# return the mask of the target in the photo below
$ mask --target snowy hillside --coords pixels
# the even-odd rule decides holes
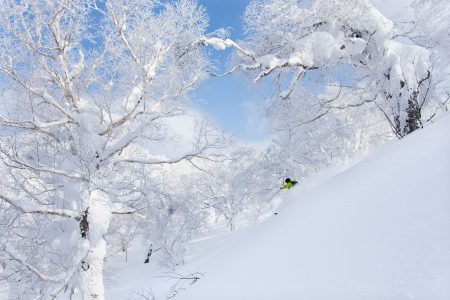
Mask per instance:
[[[437,123],[402,140],[393,142],[362,162],[330,180],[313,191],[304,192],[301,187],[286,194],[286,204],[280,210],[280,214],[262,223],[245,229],[222,247],[219,253],[195,270],[206,275],[175,298],[185,300],[213,299],[218,300],[271,299],[449,299],[450,291],[450,118],[446,117]]]

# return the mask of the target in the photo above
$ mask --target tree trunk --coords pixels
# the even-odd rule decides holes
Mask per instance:
[[[89,249],[86,259],[82,263],[80,273],[82,299],[86,300],[104,300],[103,268],[104,260],[106,253],[106,242],[103,238],[107,231],[109,226],[112,214],[108,195],[101,191],[95,190],[90,193],[88,202],[89,207],[86,211],[87,217],[84,216],[80,223],[81,235],[85,238],[83,247]],[[83,219],[87,223],[82,226]]]
[[[418,102],[417,98],[419,93],[418,91],[414,91],[411,96],[411,97],[408,102],[408,106],[406,110],[407,115],[406,124],[404,130],[404,134],[407,135],[419,128],[422,128],[421,117],[421,109],[418,103]]]

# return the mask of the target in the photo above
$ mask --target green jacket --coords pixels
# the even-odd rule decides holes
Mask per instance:
[[[295,181],[289,181],[291,182],[287,183],[280,188],[280,190],[290,189],[292,187],[296,184],[297,184],[297,181],[293,180]]]

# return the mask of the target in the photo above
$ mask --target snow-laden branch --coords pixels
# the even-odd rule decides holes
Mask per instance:
[[[36,275],[41,281],[45,281],[50,282],[58,284],[51,294],[51,299],[56,299],[59,293],[65,289],[82,263],[86,258],[89,252],[82,248],[78,251],[75,261],[78,261],[75,265],[64,273],[57,276],[50,276],[45,274],[32,265],[26,262],[26,260],[12,253],[8,249],[2,248],[4,249],[0,249],[0,252],[4,252],[9,258],[17,262],[23,266],[32,273]]]
[[[68,111],[64,108],[55,100],[53,96],[48,93],[44,90],[39,90],[32,87],[30,83],[25,82],[13,69],[0,69],[0,71],[5,73],[12,79],[32,95],[40,98],[46,103],[51,106],[55,108],[68,118],[71,121],[75,122],[75,120],[72,113]]]
[[[32,120],[17,121],[9,120],[1,116],[0,117],[0,125],[11,127],[13,127],[33,130],[35,129],[42,130],[65,125],[71,123],[73,123],[70,119],[66,118],[60,120],[47,122],[32,121]]]
[[[139,116],[144,116],[148,117],[147,122],[143,122],[129,133],[125,134],[120,138],[116,140],[113,144],[108,146],[103,152],[99,161],[102,162],[113,156],[115,154],[120,152],[131,144],[137,139],[142,136],[145,129],[150,123],[155,121],[159,119],[168,118],[180,115],[185,111],[174,108],[172,111],[161,113],[152,114],[141,111],[134,114],[129,114],[129,118],[121,118],[120,123],[115,123],[111,126],[105,131],[101,132],[100,135],[103,135],[111,131],[116,128],[121,126],[128,122],[129,120],[137,118]]]
[[[83,181],[88,181],[88,179],[82,174],[76,172],[64,170],[62,170],[52,167],[48,166],[32,165],[26,162],[19,160],[2,150],[0,150],[13,164],[7,162],[3,162],[9,167],[22,168],[24,167],[38,172],[43,172],[62,176],[73,179],[77,179]]]
[[[221,74],[219,74],[211,73],[212,76],[217,77],[221,77],[234,73],[235,71],[240,69],[245,70],[256,70],[260,68],[261,67],[260,63],[257,63],[249,65],[247,64],[240,64],[236,65],[230,70]]]
[[[29,270],[31,272],[37,276],[40,280],[47,281],[55,283],[59,283],[62,279],[58,277],[53,277],[45,274],[40,271],[35,267],[28,263],[23,259],[17,256],[6,250],[0,250],[5,253],[13,260],[19,263]]]
[[[235,49],[240,53],[256,62],[256,54],[252,51],[241,47],[231,39],[222,39],[214,37],[212,38],[203,37],[197,42],[205,46],[211,45],[212,46],[217,50],[225,50],[226,48],[230,48],[230,47]]]
[[[103,162],[112,157],[114,154],[118,153],[127,147],[135,140],[141,135],[145,128],[148,124],[144,123],[141,124],[130,133],[126,134],[122,137],[118,139],[115,143],[108,147],[108,149],[105,149],[101,156],[100,161],[101,162]]]
[[[71,218],[76,220],[80,219],[77,213],[71,210],[67,209],[49,208],[44,206],[38,205],[19,204],[19,201],[10,198],[0,193],[0,200],[1,200],[9,204],[16,209],[23,213],[38,214],[53,215],[67,218]]]
[[[111,214],[118,215],[128,215],[136,213],[137,211],[136,209],[128,206],[122,207],[125,205],[114,203],[112,204],[111,205]]]
[[[223,148],[224,146],[222,142],[218,142],[217,139],[222,137],[214,136],[214,129],[208,128],[208,124],[200,124],[201,128],[199,128],[200,131],[197,136],[194,148],[190,151],[183,154],[177,157],[169,159],[158,159],[152,158],[148,159],[144,158],[127,158],[116,161],[119,163],[144,164],[142,165],[165,165],[176,164],[185,161],[189,162],[195,166],[193,162],[195,158],[209,161],[214,162],[224,161],[222,155],[212,154],[207,151],[213,149]]]
[[[299,68],[296,73],[291,80],[290,84],[287,90],[284,91],[280,93],[280,97],[284,99],[289,98],[289,97],[292,93],[293,92],[298,81],[301,78],[305,75],[305,71],[303,68]]]
[[[64,93],[65,97],[69,99],[73,108],[77,111],[79,110],[78,103],[79,99],[73,89],[73,78],[79,75],[84,66],[83,64],[84,56],[79,48],[80,61],[75,65],[73,71],[69,71],[70,64],[67,53],[70,48],[70,36],[67,35],[61,27],[61,20],[68,9],[68,5],[63,0],[59,5],[59,6],[51,21],[48,25],[55,43],[59,49],[56,59],[64,75],[65,76],[59,76],[61,82],[59,82],[61,89]]]
[[[126,36],[125,35],[125,31],[126,25],[125,21],[120,21],[118,20],[111,2],[107,0],[106,5],[110,13],[112,20],[118,31],[120,37],[130,54],[133,60],[136,64],[140,64],[140,60],[135,53],[130,44]]]
[[[280,58],[273,55],[256,56],[256,54],[252,51],[241,47],[236,43],[230,39],[210,38],[204,37],[198,42],[206,46],[210,45],[219,50],[224,50],[227,48],[235,48],[243,57],[251,60],[251,64],[242,63],[235,66],[229,71],[217,76],[229,75],[239,69],[248,70],[255,70],[260,69],[261,71],[254,80],[256,82],[268,75],[277,69],[296,67],[299,71],[295,76],[293,80],[299,80],[307,70],[319,69],[314,63],[309,62],[303,58],[303,53],[297,52],[292,53],[288,58]],[[291,83],[291,87],[296,85]],[[286,92],[286,94],[290,94],[290,92]]]
[[[133,115],[136,111],[138,107],[141,103],[142,99],[142,94],[132,109],[122,117],[118,120],[114,122],[106,129],[99,134],[101,136],[108,134],[113,130],[118,127],[119,127],[125,123],[132,118]]]
[[[184,161],[189,161],[196,157],[200,157],[198,156],[205,150],[200,150],[197,152],[191,153],[187,153],[179,157],[172,159],[165,160],[153,159],[128,159],[122,160],[119,162],[132,163],[138,164],[153,165],[175,164]]]
[[[119,20],[117,16],[111,1],[109,0],[105,3],[111,17],[112,21],[115,26],[122,41],[129,53],[132,59],[137,65],[141,65],[143,63],[134,50],[125,34],[125,32],[127,25],[125,19]],[[156,47],[158,48],[151,64],[143,65],[145,81],[150,82],[156,74],[156,71],[160,66],[164,60],[175,41],[174,41],[165,47],[159,43],[156,43]]]

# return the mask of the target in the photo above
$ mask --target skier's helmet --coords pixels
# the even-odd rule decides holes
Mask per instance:
[[[290,178],[286,178],[285,181],[287,183],[288,183],[292,180]]]

